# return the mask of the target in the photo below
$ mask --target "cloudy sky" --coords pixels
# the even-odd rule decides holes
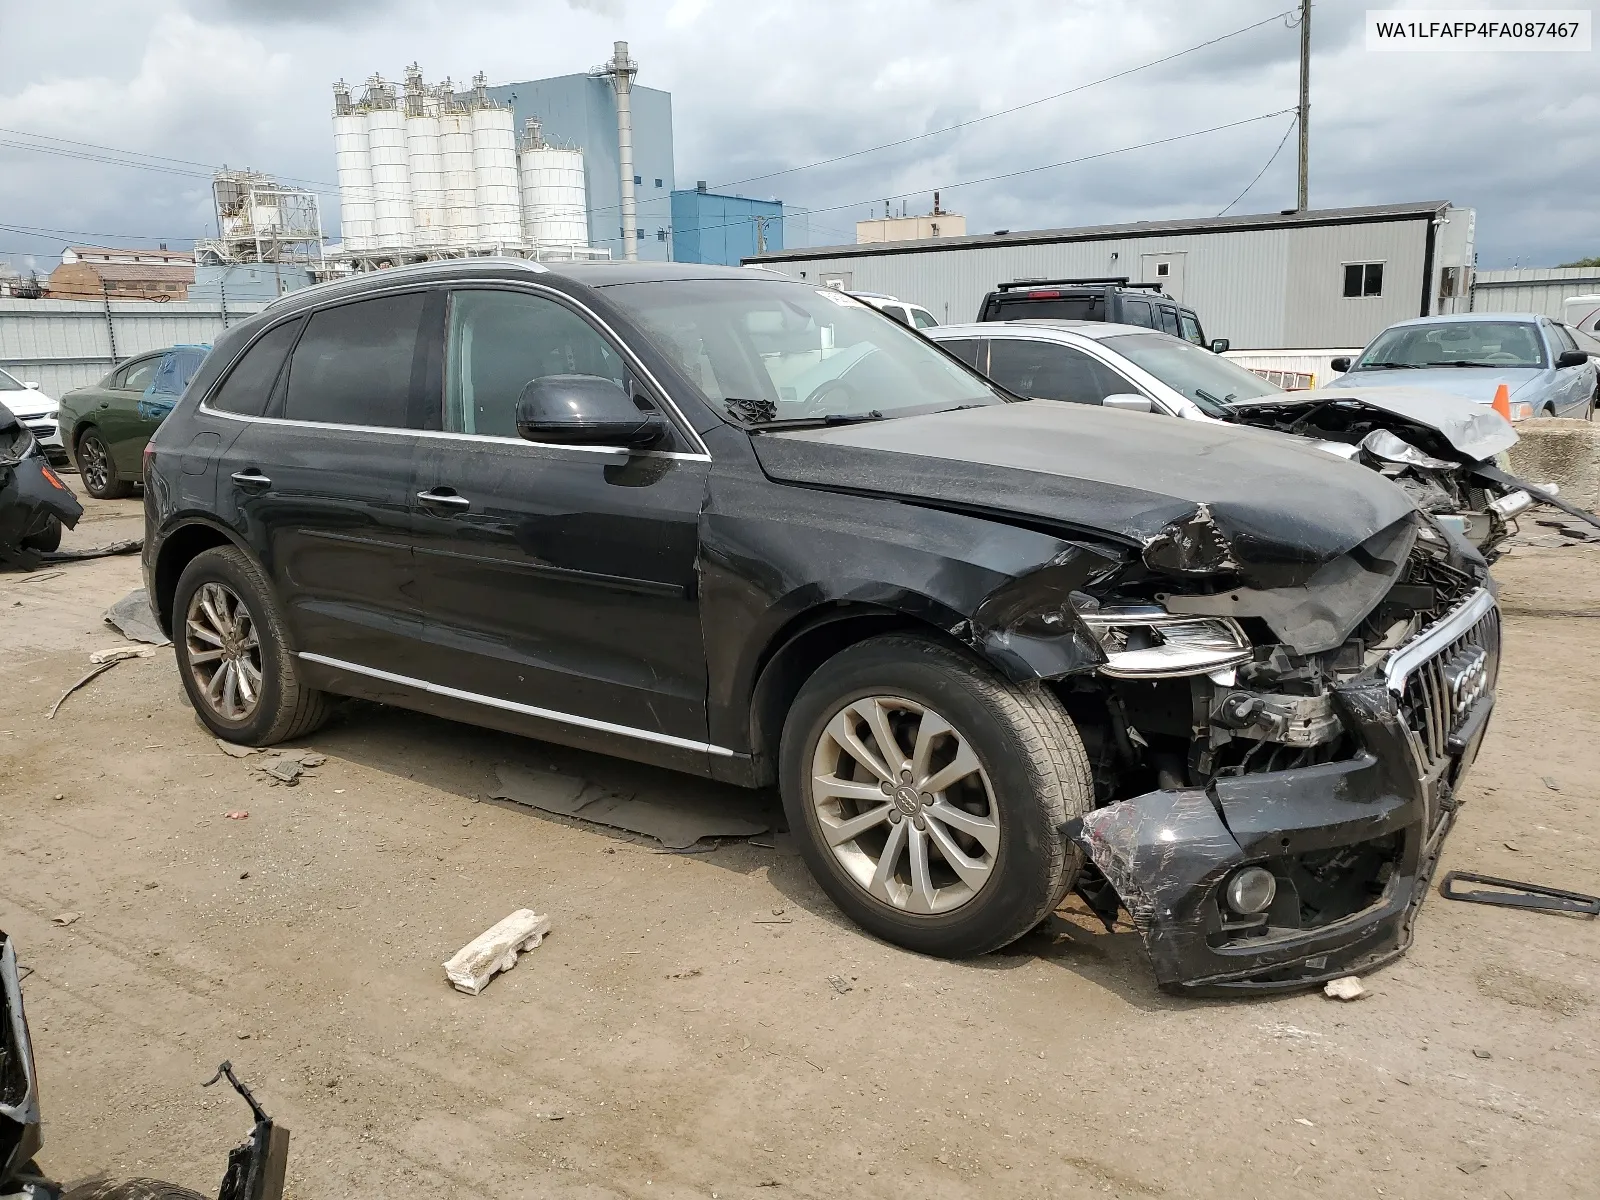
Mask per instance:
[[[429,80],[486,72],[494,84],[586,70],[627,38],[645,84],[673,92],[678,185],[702,180],[812,209],[812,243],[846,242],[874,199],[903,196],[915,212],[940,188],[945,207],[966,214],[971,232],[1234,213],[1271,212],[1294,204],[1295,150],[1288,110],[1297,100],[1298,32],[1277,15],[1294,0],[698,0],[57,0],[0,0],[0,250],[16,265],[50,269],[64,243],[165,239],[177,246],[210,231],[209,170],[222,163],[320,183],[333,179],[329,83],[421,63]],[[1480,266],[1548,265],[1600,252],[1600,95],[1595,54],[1380,54],[1366,51],[1360,22],[1368,0],[1322,0],[1313,13],[1312,207],[1445,198],[1477,209]],[[1117,80],[1094,83],[1260,22],[1255,28]],[[1026,103],[1023,110],[927,137],[918,136]],[[904,145],[807,166],[907,138]]]

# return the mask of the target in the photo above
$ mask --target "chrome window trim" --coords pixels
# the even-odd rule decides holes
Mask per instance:
[[[1450,613],[1406,644],[1393,651],[1382,665],[1387,688],[1396,693],[1403,692],[1407,680],[1413,672],[1468,631],[1489,612],[1497,606],[1494,597],[1485,587],[1475,591]]]
[[[542,708],[436,684],[416,678],[389,672],[314,653],[301,651],[298,658],[336,669],[346,670],[375,679],[418,689],[431,694],[483,705],[555,722],[722,757],[738,757],[735,751],[711,744]]]
[[[553,449],[575,450],[610,455],[677,458],[692,461],[710,461],[709,448],[665,387],[618,334],[604,319],[576,298],[556,288],[525,279],[496,276],[485,276],[466,280],[410,281],[334,298],[329,303],[301,309],[267,325],[239,351],[219,375],[199,404],[199,410],[209,415],[247,421],[260,421],[305,427],[357,432],[406,433],[422,436],[443,436],[488,441],[503,445],[525,444]],[[698,450],[693,452],[633,451],[625,447],[582,447],[504,437],[391,427],[374,427],[227,414],[210,406],[210,401],[243,355],[271,330],[291,319],[306,318],[335,307],[398,292],[436,289],[461,290],[486,285],[505,285],[566,302],[596,325],[620,350],[624,358],[650,385],[680,433],[686,436]]]

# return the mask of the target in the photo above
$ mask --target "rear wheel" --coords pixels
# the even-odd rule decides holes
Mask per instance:
[[[301,684],[288,643],[281,609],[264,574],[242,551],[230,546],[210,549],[196,556],[181,573],[174,600],[173,646],[185,692],[203,723],[226,741],[252,745],[270,745],[311,732],[325,721],[329,710],[326,694]]]
[[[112,499],[125,498],[133,493],[133,485],[121,478],[112,455],[98,430],[91,428],[78,438],[77,455],[79,474],[89,494],[98,499]]]
[[[43,553],[51,553],[59,549],[63,534],[63,527],[58,519],[51,517],[47,526],[43,531],[23,539],[22,546],[27,549]]]
[[[1063,822],[1088,810],[1093,795],[1086,755],[1076,731],[1055,697],[1040,684],[1013,685],[965,655],[926,638],[900,635],[872,639],[840,653],[819,668],[798,694],[785,726],[781,750],[781,783],[786,813],[813,874],[839,907],[871,933],[917,952],[961,958],[995,950],[1027,932],[1049,913],[1073,881],[1080,860],[1058,830]]]

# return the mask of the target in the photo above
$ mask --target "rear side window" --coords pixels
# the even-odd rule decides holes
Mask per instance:
[[[1148,328],[1155,328],[1151,306],[1148,301],[1141,299],[1132,299],[1124,298],[1122,302],[1122,323],[1137,325]]]
[[[1061,344],[996,337],[990,344],[990,377],[1020,397],[1100,405],[1108,395],[1137,392],[1136,388],[1109,368],[1077,349]]]
[[[1163,306],[1158,308],[1161,331],[1177,337],[1180,332],[1178,320],[1175,310]]]
[[[161,361],[160,356],[137,361],[124,368],[124,373],[116,386],[124,390],[143,392],[153,381]]]
[[[301,319],[287,322],[270,330],[255,342],[229,373],[209,403],[209,407],[225,412],[248,416],[259,416],[263,414],[282,366],[305,320]]]
[[[914,326],[919,329],[935,327],[938,323],[932,315],[923,309],[911,309],[911,314]]]
[[[313,314],[291,360],[283,417],[292,420],[380,427],[407,427],[413,368],[419,349],[419,336],[427,295],[419,292],[349,303]]]
[[[1558,323],[1552,322],[1548,327],[1556,346],[1556,355],[1559,356],[1563,352],[1577,351],[1579,347],[1565,326]]]

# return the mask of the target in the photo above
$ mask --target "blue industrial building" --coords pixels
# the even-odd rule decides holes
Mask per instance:
[[[783,248],[783,204],[776,200],[764,200],[708,192],[703,181],[696,188],[671,191],[672,260],[680,262],[738,265],[742,258]]]
[[[512,108],[519,138],[528,116],[540,120],[544,140],[550,144],[579,148],[584,155],[590,245],[611,250],[613,259],[623,259],[620,176],[619,171],[615,97],[610,81],[583,73],[488,88],[488,95]],[[634,83],[631,93],[638,257],[642,260],[671,261],[674,160],[671,94]]]

